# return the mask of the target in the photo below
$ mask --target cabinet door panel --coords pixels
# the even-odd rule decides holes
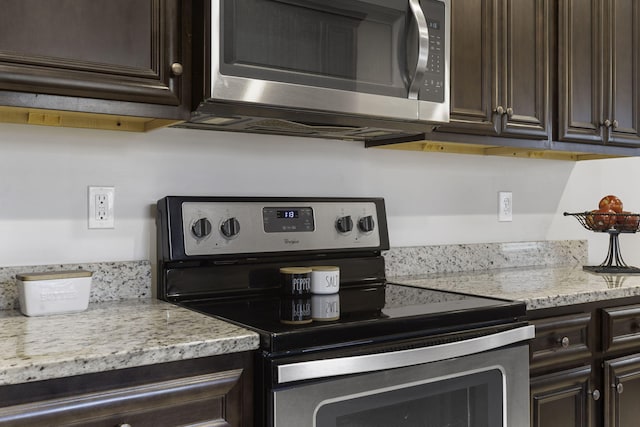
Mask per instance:
[[[640,115],[640,90],[638,86],[640,82],[639,70],[640,41],[638,32],[640,24],[640,6],[637,0],[610,0],[608,8],[609,12],[608,29],[609,47],[605,53],[612,63],[608,69],[611,74],[610,121],[617,124],[612,128],[608,143],[621,144],[640,145],[639,125]]]
[[[558,116],[558,139],[562,141],[570,141],[602,143],[604,139],[602,109],[602,53],[600,38],[600,20],[602,12],[600,0],[561,0],[559,4],[558,57],[558,95],[559,99]]]
[[[0,18],[0,40],[2,40],[2,50],[36,58],[41,56],[44,62],[47,57],[92,63],[106,63],[137,68],[151,68],[151,59],[148,48],[151,44],[151,3],[147,0],[118,0],[81,2],[82,6],[78,8],[78,2],[73,0],[54,0],[55,8],[47,9],[47,14],[35,12],[42,3],[36,0],[10,0],[3,3],[4,12]],[[119,22],[124,18],[130,22]],[[124,28],[128,31],[115,31]],[[34,33],[36,27],[39,31]]]
[[[625,427],[638,425],[638,420],[640,420],[640,405],[638,404],[640,397],[640,354],[629,356],[604,362],[605,376],[605,383],[604,383],[606,403],[605,420],[605,427]]]
[[[452,3],[451,120],[449,124],[441,126],[437,130],[493,136],[497,135],[547,139],[550,133],[549,118],[549,33],[550,20],[548,0],[524,0],[516,2],[503,0],[483,1],[457,0]]]
[[[495,31],[497,23],[495,0],[456,0],[452,2],[451,25],[451,104],[450,108],[451,116],[450,123],[439,127],[439,130],[454,132],[468,132],[489,135],[497,133],[493,110],[497,104],[496,36]]]
[[[592,401],[590,397],[591,385],[591,366],[585,366],[581,368],[558,372],[558,373],[531,378],[531,427],[589,427],[593,426],[592,415]]]
[[[45,2],[34,0],[7,0],[2,3],[0,18],[0,90],[159,104],[174,106],[180,105],[181,89],[169,70],[171,63],[180,61],[180,4],[178,0],[52,0]]]
[[[500,60],[502,67],[502,90],[507,116],[503,116],[502,133],[506,135],[547,137],[549,133],[549,28],[550,20],[547,0],[529,0],[525,1],[509,1],[502,3],[503,29],[502,42],[504,59]]]

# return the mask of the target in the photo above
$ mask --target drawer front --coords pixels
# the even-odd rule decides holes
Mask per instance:
[[[238,422],[238,417],[227,406],[225,402],[235,385],[241,380],[242,369],[153,383],[147,385],[123,388],[104,392],[90,393],[72,397],[0,408],[0,426],[63,426],[102,427],[121,425],[144,426],[177,425],[228,426]]]
[[[640,349],[640,305],[629,305],[627,306],[608,308],[602,310],[603,341],[602,346],[604,352],[615,352],[621,350],[625,350]]]
[[[590,359],[592,355],[589,340],[589,331],[592,326],[591,313],[579,313],[581,314],[554,317],[532,321],[536,329],[536,335],[530,344],[530,365],[531,371],[538,371],[547,368],[553,368],[566,366]]]

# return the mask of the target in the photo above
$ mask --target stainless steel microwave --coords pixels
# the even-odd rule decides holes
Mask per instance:
[[[210,125],[231,130],[280,130],[273,133],[307,133],[314,136],[350,135],[348,139],[362,139],[389,136],[384,133],[385,128],[396,130],[395,135],[429,131],[431,125],[449,121],[450,0],[209,0],[205,6],[203,43],[206,59],[201,68],[194,67],[196,90],[192,124]],[[199,53],[195,48],[194,60]]]

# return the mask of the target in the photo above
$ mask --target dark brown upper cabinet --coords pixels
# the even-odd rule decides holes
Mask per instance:
[[[558,140],[567,141],[626,146],[640,146],[639,122],[640,118],[640,58],[640,3],[636,0],[563,0],[559,3],[558,58],[559,73],[558,78]]]
[[[548,0],[522,0],[518,1],[500,0],[454,0],[452,4],[451,89],[451,123],[439,127],[438,131],[524,138],[547,139],[550,134],[549,106],[550,34],[551,21]]]
[[[44,2],[36,0],[4,0],[0,17],[0,104],[4,106],[88,113],[112,114],[171,119],[185,119],[189,113],[189,80],[181,76],[188,75],[190,64],[188,1],[172,0],[51,0]]]

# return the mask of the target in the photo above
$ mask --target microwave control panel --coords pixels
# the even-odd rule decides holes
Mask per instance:
[[[435,0],[421,2],[422,7],[426,18],[429,35],[429,53],[423,86],[420,90],[419,99],[434,102],[444,102],[445,92],[446,53],[445,46],[446,41],[445,12],[445,3]]]

